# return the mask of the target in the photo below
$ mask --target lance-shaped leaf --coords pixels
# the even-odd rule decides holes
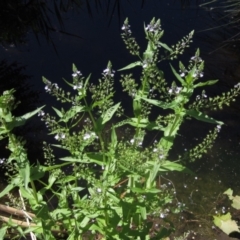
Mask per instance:
[[[137,66],[141,66],[142,64],[142,62],[141,61],[137,61],[137,62],[132,63],[123,68],[122,68],[117,71],[123,71],[124,70],[131,69]]]
[[[167,50],[171,53],[174,51],[166,44],[161,42],[158,42],[158,44]]]
[[[184,80],[176,71],[170,63],[170,66],[172,70],[172,71],[175,76],[180,82],[182,85],[182,86],[186,86],[186,84]]]
[[[194,174],[191,170],[184,166],[178,163],[166,160],[162,165],[161,163],[161,166],[159,170],[160,171],[176,171],[188,173],[190,174]]]
[[[158,100],[145,98],[142,97],[140,98],[151,104],[164,109],[175,109],[176,105],[177,106],[179,105],[173,101],[174,102],[168,103],[161,101]]]
[[[66,123],[71,119],[78,113],[82,112],[86,110],[86,107],[84,106],[72,106],[64,115],[61,120],[62,121]]]
[[[217,124],[221,125],[224,124],[223,122],[216,120],[201,112],[193,109],[189,110],[186,110],[186,114],[190,116],[195,118],[196,119],[201,121],[210,123]]]
[[[217,80],[208,80],[210,81],[202,82],[198,83],[194,85],[194,88],[201,87],[209,85],[213,85],[219,81]]]
[[[188,86],[192,86],[194,78],[195,72],[197,71],[196,66],[195,64],[193,67],[189,72],[186,77],[186,82]]]
[[[53,109],[60,118],[64,117],[63,116],[63,113],[59,110],[53,107],[52,106]]]
[[[23,116],[12,118],[14,119],[10,122],[7,122],[6,125],[8,130],[11,130],[16,127],[24,125],[26,121],[27,120],[33,116],[34,115],[38,113],[44,106],[41,107],[33,111],[23,115]]]
[[[103,113],[101,117],[102,117],[103,121],[102,119],[102,124],[104,124],[109,121],[117,110],[121,103],[120,102],[111,107],[104,113]]]

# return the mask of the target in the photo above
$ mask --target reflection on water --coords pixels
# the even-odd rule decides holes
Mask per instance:
[[[113,63],[114,69],[119,69],[131,60],[121,41],[119,29],[119,12],[123,18],[127,15],[141,47],[146,45],[142,33],[143,22],[147,22],[154,16],[160,18],[167,33],[164,38],[165,42],[172,44],[181,37],[189,33],[192,29],[196,29],[197,35],[194,41],[192,49],[188,50],[182,60],[188,60],[198,45],[201,49],[201,54],[206,57],[206,79],[220,79],[220,84],[212,88],[208,94],[212,95],[217,92],[227,89],[235,84],[239,77],[239,57],[235,47],[220,48],[216,52],[216,43],[225,40],[219,37],[225,35],[215,31],[201,33],[197,31],[204,29],[207,23],[214,24],[214,18],[203,9],[197,11],[193,8],[182,12],[180,2],[168,1],[154,1],[144,4],[142,8],[138,1],[132,1],[132,6],[126,2],[116,1],[119,5],[112,5],[109,9],[104,5],[98,5],[98,11],[91,5],[86,4],[80,6],[79,11],[72,11],[77,9],[69,5],[70,12],[62,13],[59,4],[55,9],[55,16],[43,14],[48,13],[45,3],[38,7],[39,1],[29,1],[28,9],[19,1],[8,1],[7,6],[5,1],[0,2],[0,12],[5,9],[12,14],[4,16],[8,21],[1,21],[3,31],[0,40],[2,46],[0,50],[1,56],[8,60],[16,60],[27,66],[25,71],[27,75],[32,75],[32,97],[35,91],[39,92],[41,98],[46,102],[48,111],[53,102],[43,91],[44,87],[41,81],[42,75],[63,86],[62,78],[71,79],[71,66],[73,61],[85,75],[93,72],[93,80],[97,79],[109,60]],[[222,120],[226,123],[221,132],[212,150],[194,163],[188,165],[197,175],[192,176],[174,173],[165,177],[171,179],[176,189],[176,196],[180,202],[185,203],[188,207],[185,214],[179,216],[179,222],[184,226],[184,230],[191,229],[193,222],[188,220],[198,220],[196,227],[197,231],[202,231],[199,225],[211,227],[211,215],[222,209],[221,205],[219,209],[215,209],[220,194],[230,187],[234,190],[234,194],[240,194],[239,189],[240,181],[238,177],[239,162],[240,114],[238,100],[236,104],[218,114],[214,113],[217,119]],[[181,131],[184,140],[177,141],[174,156],[195,145],[208,131],[213,126],[187,122]],[[169,66],[165,64],[162,68],[170,78]],[[56,51],[45,40],[52,40]],[[25,50],[13,47],[21,44],[25,46]],[[57,20],[57,32],[52,21],[53,19]],[[1,90],[6,89],[7,85],[1,86]],[[30,111],[32,106],[22,110]],[[21,99],[29,99],[26,94]],[[28,33],[34,31],[35,37]],[[17,29],[18,31],[9,31],[9,29]],[[21,88],[16,85],[12,85],[18,89]],[[208,52],[215,52],[209,56]],[[81,39],[72,35],[83,37]],[[32,101],[38,105],[37,100]],[[65,26],[65,31],[60,27]],[[29,16],[26,12],[32,12]],[[92,20],[88,15],[92,14]],[[18,15],[14,14],[18,10]],[[17,80],[13,80],[17,85]]]

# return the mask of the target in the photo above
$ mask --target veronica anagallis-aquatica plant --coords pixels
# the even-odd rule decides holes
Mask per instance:
[[[190,102],[195,89],[215,84],[217,80],[200,81],[204,68],[204,61],[200,58],[198,49],[186,68],[180,61],[178,70],[170,64],[171,68],[176,80],[170,84],[165,80],[163,71],[158,68],[162,61],[176,59],[192,41],[193,31],[172,47],[160,41],[163,35],[160,20],[153,19],[144,29],[147,41],[147,48],[141,55],[140,48],[132,34],[127,18],[122,28],[122,37],[125,44],[130,53],[137,57],[137,61],[126,66],[118,71],[128,70],[137,66],[143,70],[139,81],[135,80],[132,74],[121,75],[121,82],[124,92],[127,92],[132,102],[133,117],[126,117],[121,102],[114,103],[114,78],[115,72],[110,61],[97,84],[90,84],[90,75],[86,77],[73,65],[72,82],[63,80],[77,93],[73,95],[43,77],[46,91],[57,98],[62,104],[66,103],[72,106],[66,110],[52,107],[57,116],[52,116],[40,109],[19,118],[10,114],[14,107],[13,100],[13,90],[6,92],[0,98],[1,137],[9,137],[10,158],[2,160],[5,164],[14,163],[17,173],[13,175],[7,187],[0,194],[0,198],[16,187],[19,188],[23,199],[27,202],[34,215],[27,228],[15,224],[11,218],[0,231],[2,237],[9,227],[16,227],[20,235],[25,235],[31,232],[39,239],[58,239],[57,234],[63,234],[68,239],[123,239],[164,239],[175,229],[167,219],[166,215],[170,212],[176,212],[181,204],[174,205],[175,198],[175,188],[163,188],[158,180],[163,174],[169,171],[179,171],[192,172],[182,165],[181,161],[187,159],[191,161],[201,157],[213,143],[223,123],[206,115],[203,111],[207,109],[215,110],[232,101],[239,95],[240,89],[238,84],[227,93],[211,98],[207,97],[205,90]],[[50,133],[57,140],[59,144],[44,144],[44,153],[47,164],[30,166],[23,140],[15,136],[10,130],[19,125],[36,112],[45,123]],[[170,159],[169,154],[179,130],[186,117],[195,119],[215,125],[214,129],[208,133],[202,142],[177,159]],[[145,143],[146,131],[159,131],[161,138],[150,144]],[[149,116],[153,106],[167,110],[166,114],[157,115],[154,120],[150,120]],[[65,157],[58,159],[54,156],[52,147],[62,148],[68,152]],[[50,207],[45,197],[47,192],[51,192],[57,202],[54,207]],[[119,137],[118,129],[128,129],[129,125],[131,130]],[[35,188],[36,182],[40,183],[41,187]],[[48,176],[48,181],[44,181],[43,175]],[[155,223],[155,219],[160,219],[160,223]]]

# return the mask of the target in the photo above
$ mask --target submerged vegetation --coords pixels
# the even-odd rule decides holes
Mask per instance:
[[[132,107],[132,116],[127,116],[121,102],[115,102],[114,67],[110,61],[97,84],[91,83],[91,75],[85,77],[77,67],[73,64],[72,82],[64,80],[76,94],[67,91],[44,77],[45,90],[63,104],[61,109],[53,108],[55,115],[45,112],[42,107],[32,112],[16,117],[12,112],[17,106],[14,97],[14,89],[6,91],[0,96],[0,131],[1,139],[8,139],[9,156],[0,160],[2,164],[14,170],[7,186],[0,194],[1,198],[15,189],[19,190],[19,205],[23,210],[21,216],[25,219],[22,223],[11,217],[0,216],[3,224],[0,230],[0,238],[10,234],[10,229],[14,231],[15,237],[31,235],[32,239],[132,239],[166,239],[174,230],[174,226],[168,217],[169,214],[175,214],[184,210],[184,205],[176,198],[174,185],[169,180],[170,188],[165,188],[161,181],[166,173],[176,171],[195,174],[183,164],[200,158],[210,149],[217,137],[223,123],[207,115],[206,110],[218,110],[234,101],[240,93],[240,84],[236,84],[230,91],[214,97],[209,97],[204,93],[207,86],[216,84],[217,80],[201,81],[204,74],[204,62],[200,56],[199,48],[186,65],[180,61],[177,68],[175,61],[169,66],[175,78],[172,82],[167,81],[161,68],[161,61],[171,61],[179,57],[191,43],[194,32],[190,32],[182,40],[171,46],[162,42],[163,32],[160,20],[153,19],[144,29],[148,47],[143,53],[133,35],[127,18],[122,27],[122,38],[131,55],[136,56],[136,61],[119,70],[126,71],[136,67],[141,68],[141,78],[136,80],[133,73],[122,74],[120,80],[124,93],[128,94]],[[24,138],[15,136],[13,129],[22,125],[36,113],[45,124],[50,134],[55,137],[59,144],[44,143],[43,151],[46,164],[30,164]],[[179,137],[179,130],[186,122],[195,119],[207,124],[212,124],[213,128],[198,145],[187,151],[181,151],[175,160],[169,155],[175,146],[175,140]],[[148,131],[158,131],[160,138],[150,144],[145,139]],[[65,150],[65,156],[58,159],[54,153],[53,147]],[[126,133],[119,137],[116,131],[121,127]],[[160,109],[157,116],[150,116],[154,109]],[[196,89],[202,89],[199,95],[195,95]]]

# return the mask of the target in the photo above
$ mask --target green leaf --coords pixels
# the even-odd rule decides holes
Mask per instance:
[[[186,86],[186,84],[184,80],[176,71],[170,63],[170,66],[172,70],[172,71],[175,76],[179,81],[182,85],[182,86]]]
[[[157,43],[160,45],[171,53],[173,51],[167,44],[160,42]]]
[[[38,163],[37,162],[37,166],[31,166],[30,171],[30,176],[31,180],[37,180],[42,178],[43,176],[44,178],[45,172],[44,167],[43,167]]]
[[[102,116],[102,124],[104,124],[109,121],[117,110],[121,103],[120,102],[116,104],[108,109]]]
[[[194,174],[191,170],[182,165],[178,163],[166,160],[163,164],[161,164],[159,171],[176,171],[188,173],[190,174]]]
[[[77,72],[78,70],[75,64],[73,62],[72,66],[72,70],[73,72]]]
[[[238,210],[240,209],[240,196],[236,195],[237,196],[233,196],[233,190],[231,189],[229,189],[225,191],[224,194],[228,195],[229,199],[232,200],[232,207]]]
[[[64,117],[63,116],[62,112],[57,109],[53,107],[52,106],[53,109],[60,118]]]
[[[133,102],[133,107],[134,115],[136,118],[140,115],[141,111],[141,104],[140,99],[134,99]]]
[[[140,206],[139,209],[140,207],[140,211],[142,219],[146,220],[147,218],[147,212],[146,207],[144,207]]]
[[[229,213],[227,213],[227,214],[219,216],[213,216],[214,218],[214,224],[218,227],[225,233],[228,235],[233,232],[240,232],[237,224],[235,220],[234,222],[231,218],[231,214]]]
[[[210,81],[202,82],[198,83],[194,85],[194,88],[201,87],[209,85],[213,85],[219,81],[217,80],[208,80]]]
[[[168,103],[161,101],[158,100],[145,98],[142,97],[140,98],[149,103],[151,103],[151,104],[164,109],[175,109],[176,105],[177,106],[179,105],[173,101],[174,102]]]
[[[71,110],[68,110],[62,118],[61,121],[65,122],[66,123],[71,119],[78,113],[82,112],[86,109],[85,106],[73,106],[69,109]]]
[[[44,106],[41,107],[33,111],[23,115],[22,116],[13,118],[14,119],[10,122],[8,122],[6,123],[8,130],[11,130],[16,127],[24,125],[26,121],[27,120],[33,116],[34,115],[38,113]]]
[[[224,122],[218,121],[212,118],[207,115],[202,113],[202,112],[192,109],[190,110],[186,110],[186,114],[190,116],[195,118],[196,119],[201,121],[210,123],[217,124],[221,125],[225,123],[222,123]]]
[[[157,193],[161,192],[161,190],[156,188],[139,188],[133,187],[135,188],[129,188],[132,192],[141,193]]]
[[[112,127],[111,134],[111,146],[115,149],[117,145],[117,141],[118,143],[117,138],[115,127]]]
[[[117,71],[123,71],[124,70],[131,69],[137,66],[141,66],[142,64],[142,62],[141,61],[137,61],[137,62],[132,63],[123,68],[122,68]]]
[[[86,159],[81,159],[70,157],[62,157],[64,158],[60,158],[60,160],[64,161],[73,162],[77,162],[88,163],[90,162]]]
[[[84,157],[88,159],[88,162],[91,162],[96,163],[101,166],[103,163],[103,155],[100,153],[86,153],[86,155]]]
[[[6,233],[6,232],[8,228],[8,226],[4,226],[0,228],[0,239],[6,239],[4,238]]]
[[[80,227],[83,228],[89,223],[90,219],[89,217],[85,216],[84,218],[80,223]]]
[[[196,66],[195,64],[191,70],[190,70],[185,79],[186,79],[186,81],[188,85],[188,86],[192,86],[194,78],[193,75],[195,74],[196,70]]]

